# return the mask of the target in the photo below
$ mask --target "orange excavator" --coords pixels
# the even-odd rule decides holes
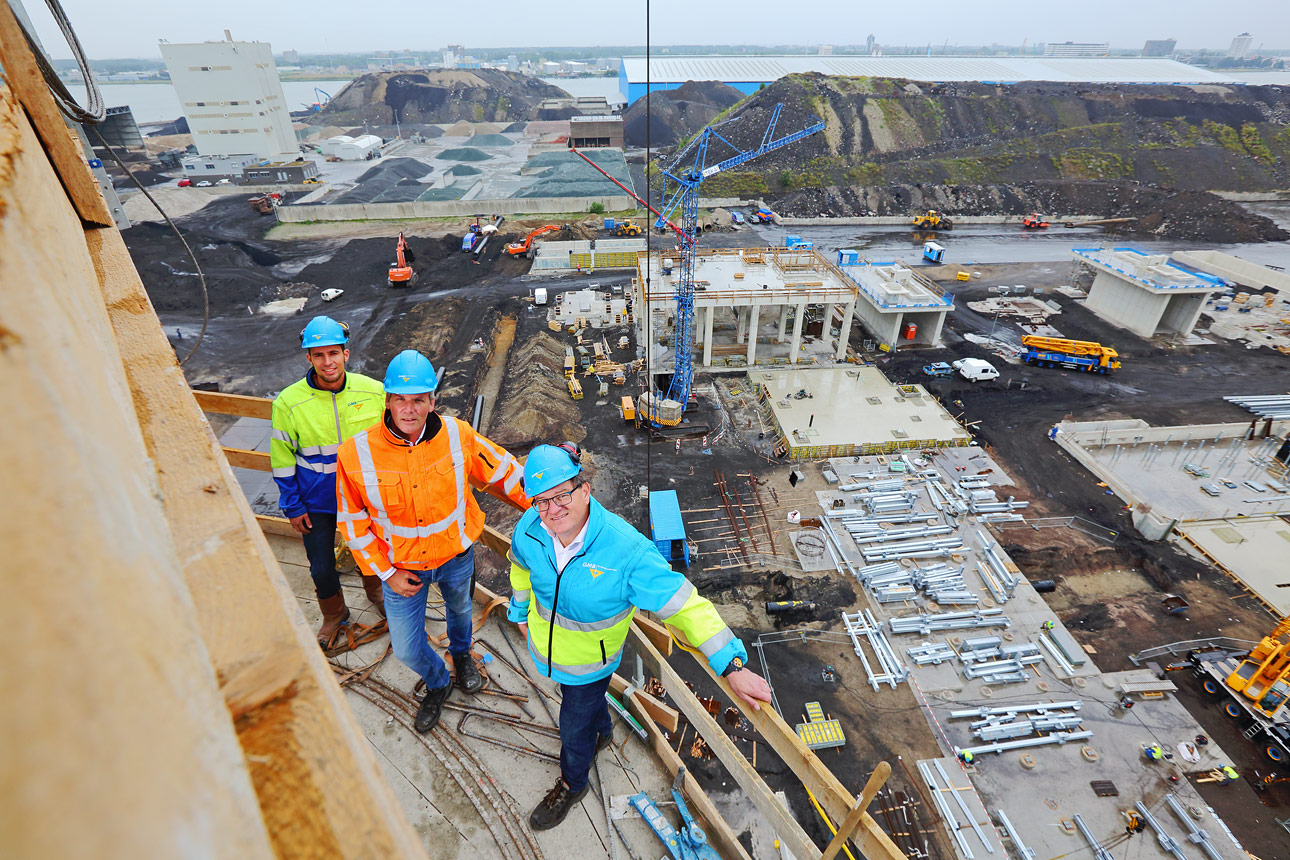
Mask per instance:
[[[1032,213],[1022,219],[1022,228],[1030,230],[1045,229],[1050,226],[1050,222],[1044,219],[1037,213]]]
[[[537,238],[550,232],[557,231],[561,229],[558,225],[548,224],[540,227],[530,232],[522,242],[506,244],[505,251],[508,255],[515,256],[525,255],[531,257],[532,253],[532,242]]]
[[[396,246],[396,261],[390,265],[388,275],[388,282],[390,286],[409,286],[414,278],[414,271],[411,265],[414,261],[414,255],[406,241],[403,232],[400,232]]]

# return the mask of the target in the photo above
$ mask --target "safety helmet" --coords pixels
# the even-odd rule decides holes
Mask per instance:
[[[438,382],[437,374],[430,360],[415,350],[408,349],[399,353],[388,365],[383,384],[386,394],[394,394],[409,395],[434,392],[437,388]]]
[[[345,345],[349,338],[349,327],[344,323],[338,322],[327,316],[320,316],[311,320],[301,332],[301,345],[303,349],[332,345]]]
[[[561,445],[539,445],[530,452],[525,464],[524,479],[525,493],[531,498],[549,490],[581,474],[581,451],[573,442],[567,442]]]

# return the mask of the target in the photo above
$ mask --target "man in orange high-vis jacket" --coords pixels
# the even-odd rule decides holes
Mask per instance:
[[[467,423],[434,413],[437,376],[429,360],[414,350],[405,350],[392,360],[385,377],[386,407],[382,421],[354,435],[340,446],[337,463],[338,521],[361,572],[381,578],[394,655],[423,679],[427,688],[413,725],[422,734],[434,728],[453,683],[444,661],[427,642],[425,623],[428,583],[436,583],[443,597],[451,652],[458,685],[471,694],[481,690],[484,682],[471,657],[472,619],[470,586],[474,568],[473,545],[483,531],[484,516],[473,496],[472,483],[523,512],[530,505],[523,489],[522,468],[511,454],[477,433]]]

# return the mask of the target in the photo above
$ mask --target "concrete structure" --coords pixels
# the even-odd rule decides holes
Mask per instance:
[[[623,145],[623,121],[621,116],[603,115],[570,117],[569,146],[573,148],[612,147],[621,149]]]
[[[584,320],[589,327],[597,328],[621,325],[628,317],[626,298],[614,298],[611,294],[590,289],[581,289],[557,294],[555,303],[548,315],[548,319],[558,321],[564,325],[574,325]]]
[[[767,408],[777,435],[776,454],[793,459],[814,459],[886,453],[902,450],[967,446],[971,437],[921,385],[894,385],[875,367],[838,367],[749,371],[748,380],[756,388],[759,401]]]
[[[1226,253],[1214,250],[1175,252],[1172,256],[1173,260],[1190,268],[1213,275],[1227,282],[1259,291],[1269,288],[1275,290],[1284,297],[1290,298],[1290,274],[1247,261]]]
[[[1176,48],[1176,39],[1171,38],[1159,40],[1146,40],[1142,53],[1142,57],[1167,57],[1172,56]]]
[[[593,271],[599,269],[630,269],[636,266],[638,254],[646,250],[646,238],[633,238],[563,241],[538,241],[531,270],[535,271],[544,270],[565,271],[574,270]]]
[[[1046,43],[1044,50],[1044,56],[1048,57],[1069,58],[1083,58],[1104,57],[1108,55],[1110,50],[1110,43],[1087,43],[1066,41],[1062,43]]]
[[[235,42],[225,30],[225,40],[190,44],[161,42],[160,49],[199,152],[203,155],[252,155],[261,158],[294,157],[299,151],[269,42]]]
[[[900,263],[870,263],[853,250],[838,251],[839,270],[850,280],[857,285],[866,301],[858,302],[857,309],[866,328],[881,342],[893,348],[903,344],[934,345],[938,343],[946,316],[953,308],[953,297],[943,291],[920,273]]]
[[[752,366],[758,363],[759,344],[763,345],[763,364],[796,364],[801,356],[805,323],[809,306],[822,306],[827,327],[841,315],[838,344],[827,352],[836,361],[845,360],[847,343],[859,302],[864,302],[857,284],[813,251],[791,251],[784,249],[705,249],[695,254],[694,345],[700,356],[695,363],[708,368],[714,365],[714,354],[743,356],[734,364]],[[671,328],[674,323],[678,258],[658,251],[650,257],[639,255],[634,285],[638,342],[653,352],[654,366],[661,372],[673,362]],[[721,318],[722,335],[734,330],[734,343],[715,345],[716,318]],[[788,320],[792,315],[793,325],[787,353],[781,348],[788,336]],[[823,330],[820,338],[827,343],[830,331]]]
[[[1159,334],[1187,336],[1191,333],[1210,294],[1224,288],[1223,282],[1214,276],[1193,272],[1168,261],[1167,255],[1149,255],[1138,249],[1123,247],[1110,249],[1072,249],[1075,257],[1094,268],[1096,274],[1086,302],[1087,307],[1108,321],[1146,338]]]
[[[98,131],[110,146],[123,148],[140,148],[144,146],[143,138],[129,106],[106,107],[104,120],[98,127]]]
[[[349,161],[366,160],[371,158],[378,153],[383,143],[382,139],[375,135],[368,134],[337,143],[334,149],[336,157]]]
[[[788,74],[815,72],[827,75],[905,78],[917,81],[941,82],[972,81],[1007,84],[1023,81],[1044,81],[1086,83],[1239,83],[1239,78],[1165,59],[1026,57],[932,57],[780,56],[732,57],[712,56],[654,56],[649,62],[651,91],[675,89],[688,80],[720,80],[747,94]],[[642,56],[624,56],[619,71],[619,90],[629,104],[646,93],[646,58]]]
[[[195,182],[206,180],[215,181],[226,178],[240,178],[245,168],[262,160],[262,158],[254,155],[243,154],[226,156],[184,156],[181,162],[185,177]]]
[[[1235,59],[1242,59],[1248,54],[1253,38],[1249,32],[1244,32],[1233,38],[1228,52],[1228,56]]]

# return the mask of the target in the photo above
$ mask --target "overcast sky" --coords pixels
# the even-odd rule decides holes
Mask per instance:
[[[1116,48],[1140,48],[1148,38],[1176,38],[1180,49],[1226,48],[1234,35],[1246,30],[1254,36],[1253,47],[1290,48],[1290,7],[1285,0],[979,0],[925,3],[818,0],[805,4],[751,0],[697,3],[692,0],[651,0],[651,44],[862,45],[869,34],[889,45],[1004,44],[1072,41],[1109,42]],[[382,0],[374,3],[349,0],[223,0],[198,3],[161,0],[61,0],[90,58],[160,57],[157,41],[187,42],[220,39],[226,27],[238,40],[269,41],[275,51],[294,49],[303,52],[365,52],[381,50],[436,51],[448,44],[481,47],[644,45],[646,14],[643,0],[495,0],[487,4],[451,3],[446,0]],[[71,56],[41,0],[23,0],[49,53],[58,59]]]

